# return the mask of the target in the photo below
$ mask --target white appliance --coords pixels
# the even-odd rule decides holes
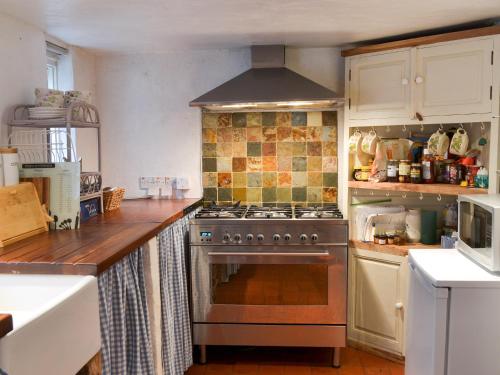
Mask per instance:
[[[490,194],[492,195],[463,195],[458,197],[458,213],[459,221],[458,230],[459,236],[457,248],[465,254],[489,270],[495,272],[500,272],[500,195]]]
[[[456,249],[426,250],[410,250],[409,256],[410,278],[410,285],[407,318],[407,336],[405,375],[500,375],[500,276],[490,273],[469,259]]]

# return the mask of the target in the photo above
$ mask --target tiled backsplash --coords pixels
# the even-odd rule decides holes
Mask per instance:
[[[203,143],[202,162],[204,197],[206,201],[216,201],[221,204],[226,204],[239,201],[246,204],[270,205],[291,203],[308,204],[330,203],[336,202],[337,192],[337,112],[264,112],[262,113],[204,113],[202,136]]]

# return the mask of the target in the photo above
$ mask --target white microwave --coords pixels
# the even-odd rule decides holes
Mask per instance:
[[[500,194],[494,194],[488,195],[462,195],[458,197],[458,232],[459,236],[457,248],[463,253],[484,267],[493,272],[500,272]]]

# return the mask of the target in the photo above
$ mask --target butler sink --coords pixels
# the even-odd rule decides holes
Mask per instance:
[[[0,277],[0,313],[12,314],[13,320],[13,330],[0,339],[0,369],[9,374],[16,375],[41,374],[62,375],[75,374],[100,350],[100,339],[97,278],[90,276],[51,275],[1,275]]]

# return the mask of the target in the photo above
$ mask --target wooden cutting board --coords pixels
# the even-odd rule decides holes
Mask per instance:
[[[26,178],[20,178],[20,182],[30,182],[34,184],[40,203],[48,209],[49,209],[50,205],[50,177],[28,177]]]
[[[48,217],[42,207],[33,183],[20,183],[22,184],[0,188],[0,248],[20,240],[43,232],[48,231],[47,221]]]

